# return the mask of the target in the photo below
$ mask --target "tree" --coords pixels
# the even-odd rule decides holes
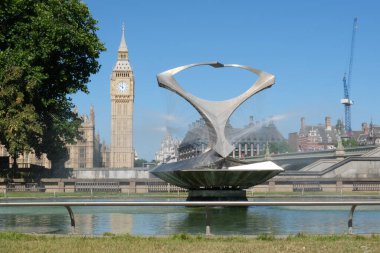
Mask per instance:
[[[134,167],[143,167],[145,163],[146,163],[148,162],[144,159],[138,159],[134,161]]]
[[[269,149],[271,153],[275,153],[276,154],[281,153],[285,153],[289,152],[289,148],[290,150],[288,143],[285,141],[281,141],[283,142],[279,142],[269,143]]]
[[[32,150],[39,156],[44,152],[53,164],[66,155],[65,144],[74,142],[81,137],[78,128],[82,122],[77,113],[73,111],[74,105],[69,95],[80,91],[88,93],[87,84],[90,80],[90,75],[95,73],[99,70],[100,66],[97,60],[101,51],[106,50],[96,34],[97,26],[86,5],[79,0],[1,0],[0,5],[0,141],[7,149],[14,160],[23,152]]]
[[[359,145],[357,141],[353,138],[348,138],[346,139],[342,139],[342,145],[347,148],[350,147],[357,147]]]

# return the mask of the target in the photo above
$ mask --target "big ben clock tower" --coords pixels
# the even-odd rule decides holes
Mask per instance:
[[[111,113],[112,117],[111,122],[111,168],[134,168],[134,153],[132,137],[133,115],[134,91],[134,75],[128,59],[128,51],[125,40],[124,33],[124,25],[123,23],[121,42],[118,51],[116,64],[112,72],[110,84],[111,104]]]

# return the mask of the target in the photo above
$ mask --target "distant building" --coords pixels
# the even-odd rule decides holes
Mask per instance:
[[[106,144],[104,140],[101,145],[101,167],[104,168],[110,168],[111,162],[111,154],[110,147],[107,145]]]
[[[82,116],[83,122],[79,130],[82,135],[83,140],[79,140],[74,144],[68,144],[67,146],[69,158],[65,163],[65,167],[68,168],[78,169],[87,168],[102,167],[102,165],[106,165],[107,161],[103,161],[103,154],[107,155],[106,147],[101,145],[99,134],[95,134],[95,113],[93,107],[91,106],[90,110],[90,114],[89,118],[87,115]]]
[[[19,168],[29,168],[31,164],[40,166],[44,166],[46,168],[51,168],[51,163],[49,159],[48,161],[46,154],[42,154],[40,158],[37,157],[33,151],[29,152],[24,152],[21,154],[19,154],[19,156],[16,161]],[[0,157],[9,157],[9,164],[11,165],[13,162],[13,160],[5,147],[5,146],[0,144]]]
[[[180,144],[178,150],[178,160],[183,160],[198,156],[205,151],[208,145],[208,132],[207,128],[203,119],[201,119],[189,125],[189,129],[184,138]]]
[[[69,158],[64,164],[66,168],[79,169],[84,168],[105,167],[109,167],[110,162],[109,147],[104,143],[100,145],[100,138],[98,134],[95,134],[95,113],[92,106],[90,109],[90,116],[84,115],[82,116],[83,122],[79,130],[81,132],[83,139],[74,144],[70,144],[66,145],[68,152]],[[51,163],[48,159],[46,154],[42,154],[40,158],[36,157],[35,153],[33,151],[29,152],[25,152],[16,159],[19,168],[28,168],[32,165],[42,166],[49,169],[51,168]],[[0,144],[0,156],[10,156],[4,146]],[[12,164],[13,160],[10,158],[9,164]]]
[[[158,164],[165,163],[176,162],[178,159],[178,149],[180,142],[180,140],[173,138],[171,134],[167,132],[165,136],[161,142],[160,150],[155,154],[155,160]]]
[[[299,145],[298,140],[299,142],[299,137],[298,132],[292,132],[294,133],[289,133],[288,135],[288,139],[289,151],[292,152],[297,152],[299,149]]]
[[[306,125],[304,116],[301,119],[301,124],[300,129],[298,135],[298,151],[309,151],[330,149],[334,149],[340,137],[341,136],[345,135],[344,126],[341,120],[338,120],[336,125],[332,127],[331,121],[331,117],[327,116],[325,119],[325,124],[311,125]]]
[[[284,142],[285,139],[272,121],[268,123],[262,123],[258,122],[254,123],[252,115],[250,117],[249,124],[243,128],[233,128],[229,123],[226,127],[225,134],[227,138],[235,148],[231,155],[233,158],[243,159],[246,157],[252,157],[264,153],[267,144],[274,143]],[[205,123],[203,119],[200,119],[190,125],[187,133],[184,139],[179,146],[179,160],[188,159],[197,156],[206,151],[209,140],[208,131]]]
[[[374,125],[372,122],[369,124],[365,122],[363,123],[362,124],[362,131],[354,134],[359,145],[380,145],[380,126],[378,125]]]

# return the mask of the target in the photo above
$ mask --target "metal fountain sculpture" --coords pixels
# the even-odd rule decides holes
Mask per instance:
[[[222,64],[218,62],[206,62],[187,65],[168,70],[157,75],[157,80],[160,87],[167,89],[179,95],[191,104],[200,114],[206,123],[209,135],[209,143],[206,151],[202,154],[196,157],[172,163],[162,164],[151,170],[152,174],[171,184],[188,189],[189,193],[187,200],[191,201],[198,200],[247,200],[244,189],[262,183],[284,170],[270,161],[260,163],[250,164],[240,160],[235,159],[229,156],[234,149],[225,136],[225,128],[229,119],[232,114],[242,103],[255,94],[263,90],[272,86],[275,82],[275,76],[260,70],[246,66],[235,64]],[[186,69],[204,65],[208,65],[215,68],[231,67],[245,69],[258,75],[256,82],[244,93],[234,98],[222,101],[211,101],[199,98],[191,94],[182,88],[173,76],[178,73]]]

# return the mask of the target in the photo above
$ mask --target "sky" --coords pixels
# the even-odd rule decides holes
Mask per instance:
[[[330,116],[334,125],[338,119],[344,120],[344,107],[339,103],[343,95],[343,76],[348,70],[354,16],[358,18],[351,83],[351,99],[355,102],[351,109],[353,130],[360,130],[362,121],[380,124],[380,84],[378,76],[380,69],[380,0],[320,0],[314,1],[292,0],[283,1],[225,0],[195,0],[187,1],[165,0],[158,1],[138,0],[84,0],[98,24],[98,36],[108,49],[100,55],[99,61],[102,66],[99,72],[93,75],[89,84],[90,94],[79,93],[72,96],[81,114],[88,114],[92,104],[96,114],[96,130],[106,143],[110,143],[111,122],[110,75],[116,62],[117,52],[121,37],[121,26],[125,23],[125,35],[129,53],[129,60],[135,75],[135,89],[133,143],[139,157],[148,160],[154,159],[154,153],[159,150],[161,140],[167,131],[177,138],[183,138],[188,129],[188,125],[201,117],[194,109],[175,94],[158,87],[156,79],[157,74],[172,68],[192,63],[216,61],[226,64],[232,63],[251,66],[276,75],[276,84],[246,101],[231,117],[233,127],[244,127],[251,114],[256,121],[267,122],[272,119],[286,139],[289,133],[299,131],[301,117],[305,117],[306,124],[323,124],[326,116]],[[188,91],[202,98],[212,100],[223,100],[237,96],[249,88],[257,77],[244,70],[232,68],[215,69],[205,66],[187,70],[175,76],[179,83]]]

